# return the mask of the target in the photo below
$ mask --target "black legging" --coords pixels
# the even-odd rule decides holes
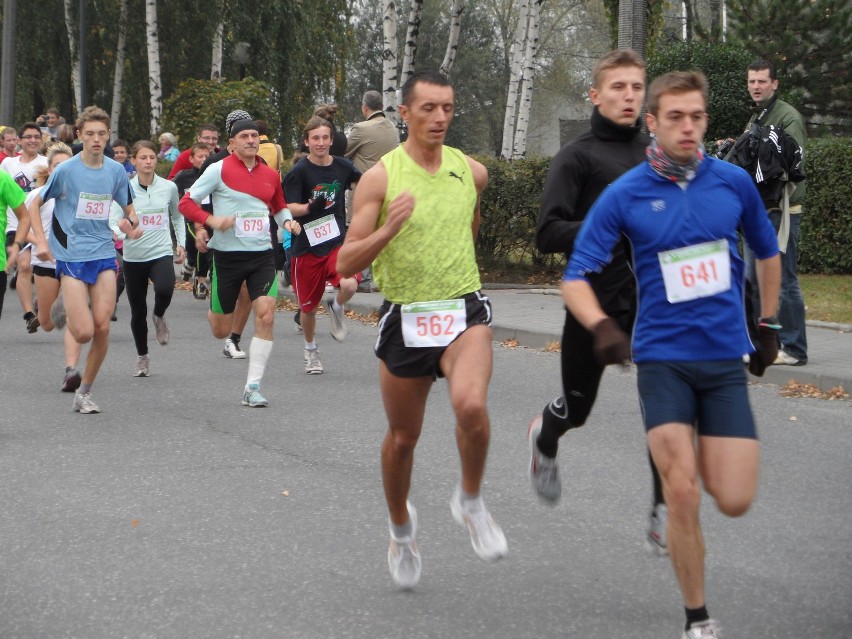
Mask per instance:
[[[162,317],[169,306],[173,296],[175,281],[174,267],[171,256],[164,256],[155,260],[143,262],[136,262],[124,261],[125,288],[127,297],[131,310],[131,320],[130,324],[138,355],[148,355],[147,337],[148,333],[147,312],[147,292],[149,279],[154,285],[154,315]]]

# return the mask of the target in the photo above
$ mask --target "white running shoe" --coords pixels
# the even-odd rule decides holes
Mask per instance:
[[[647,533],[647,545],[650,550],[660,556],[667,556],[668,552],[666,536],[667,524],[667,508],[665,504],[658,504],[654,508],[649,517],[649,527]]]
[[[682,634],[682,639],[720,639],[722,637],[718,623],[712,619],[694,624]]]
[[[72,407],[74,411],[83,414],[90,414],[99,413],[100,411],[99,407],[94,402],[91,397],[91,393],[89,392],[85,393],[75,392],[74,401]]]
[[[531,422],[528,429],[528,441],[530,453],[529,475],[534,490],[541,500],[551,505],[557,504],[561,496],[561,483],[557,458],[548,457],[541,453],[536,443],[542,427],[542,416],[538,415]]]
[[[245,359],[247,356],[245,352],[240,348],[239,344],[228,338],[225,342],[223,353],[226,357],[233,359]]]
[[[149,358],[147,354],[145,355],[141,355],[137,357],[137,361],[135,369],[133,373],[134,377],[149,377]]]
[[[348,332],[345,322],[344,308],[340,305],[339,310],[335,310],[334,298],[330,297],[326,302],[326,307],[328,311],[330,319],[330,332],[332,336],[337,342],[343,342]]]
[[[306,348],[304,357],[305,365],[305,373],[309,375],[315,375],[322,374],[324,371],[322,364],[318,356],[318,349],[308,350]]]
[[[159,317],[152,314],[153,323],[155,327],[157,341],[161,345],[167,345],[170,339],[170,331],[163,317]]]
[[[506,555],[508,551],[507,542],[504,534],[485,507],[481,497],[474,500],[462,500],[461,489],[458,485],[452,496],[450,503],[452,515],[456,522],[468,529],[474,550],[481,559],[488,561],[496,560]]]
[[[388,554],[388,565],[393,580],[400,588],[411,589],[418,584],[421,574],[422,560],[415,540],[417,523],[417,515],[416,511],[410,502],[406,502],[412,529],[411,535],[407,537],[396,539],[391,530]]]

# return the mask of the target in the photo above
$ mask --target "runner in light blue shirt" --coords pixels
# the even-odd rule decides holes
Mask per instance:
[[[83,143],[83,150],[79,155],[58,166],[39,195],[35,197],[29,211],[35,242],[35,255],[42,260],[56,259],[61,285],[60,295],[51,307],[51,318],[56,327],[61,328],[67,323],[72,336],[80,344],[91,342],[81,385],[75,394],[73,410],[85,414],[101,412],[91,397],[91,389],[108,350],[110,322],[116,295],[116,268],[112,230],[109,225],[110,206],[113,200],[121,206],[125,217],[119,223],[119,228],[130,239],[139,239],[143,233],[133,206],[128,177],[121,165],[103,155],[109,136],[109,117],[101,108],[91,106],[83,110],[77,122],[78,134]],[[55,199],[55,209],[49,245],[41,226],[39,210],[45,200]]]

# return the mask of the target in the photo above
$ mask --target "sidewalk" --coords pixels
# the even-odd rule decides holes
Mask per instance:
[[[484,289],[492,302],[494,314],[493,327],[495,341],[514,339],[523,347],[541,348],[561,339],[564,309],[558,289],[518,288],[497,284],[485,284]],[[812,384],[826,392],[840,385],[848,392],[852,392],[852,326],[808,321],[808,341],[809,363],[803,367],[771,366],[761,379],[752,376],[751,380],[783,385],[792,380],[801,383]],[[378,309],[383,301],[382,294],[358,292],[346,307],[359,313],[366,314]],[[288,290],[282,294],[292,299],[292,292]]]

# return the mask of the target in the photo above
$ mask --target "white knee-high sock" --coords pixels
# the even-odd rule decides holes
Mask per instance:
[[[255,383],[260,384],[268,360],[272,350],[273,340],[266,340],[255,336],[252,339],[249,350],[249,358],[247,380],[246,385]]]

